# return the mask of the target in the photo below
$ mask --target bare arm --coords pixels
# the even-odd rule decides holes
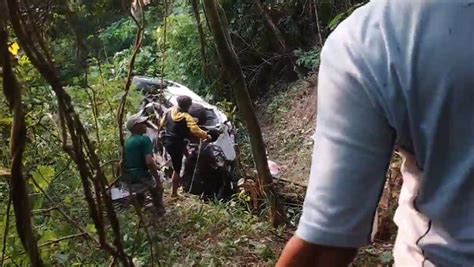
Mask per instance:
[[[348,23],[343,23],[345,28],[340,27],[327,39],[321,54],[321,62],[318,79],[317,120],[311,172],[302,214],[295,237],[291,239],[282,254],[278,266],[347,266],[353,259],[358,248],[370,243],[376,208],[385,182],[385,176],[390,160],[396,135],[391,123],[384,96],[391,93],[390,80],[384,66],[389,65],[382,58],[373,56],[368,41],[357,35]]]
[[[162,187],[162,183],[160,177],[158,173],[158,167],[154,159],[152,154],[149,154],[145,156],[146,164],[148,168],[149,171],[156,181],[158,186],[158,187]]]
[[[279,267],[289,267],[293,266],[297,267],[312,266],[328,266],[335,267],[342,266],[348,266],[354,258],[358,250],[354,248],[342,248],[325,246],[315,245],[307,242],[295,236],[290,239],[290,240],[283,251],[276,266]]]

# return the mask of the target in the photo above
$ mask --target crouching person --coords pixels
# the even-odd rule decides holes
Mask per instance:
[[[153,157],[153,145],[149,137],[145,136],[147,127],[146,125],[147,117],[137,115],[133,115],[127,119],[126,128],[131,132],[131,136],[127,139],[124,145],[124,160],[122,164],[123,171],[122,180],[127,186],[131,194],[135,193],[137,202],[140,206],[144,205],[146,190],[150,193],[153,204],[159,216],[163,215],[166,212],[163,204],[163,188],[158,169]]]

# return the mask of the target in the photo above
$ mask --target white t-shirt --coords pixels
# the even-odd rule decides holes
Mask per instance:
[[[308,242],[338,247],[361,247],[369,242],[375,212],[383,187],[390,158],[395,144],[404,149],[405,162],[402,168],[404,179],[399,208],[395,220],[399,228],[394,254],[397,266],[474,266],[474,0],[374,0],[357,10],[330,35],[322,51],[318,91],[318,115],[311,175],[301,220],[296,235]]]

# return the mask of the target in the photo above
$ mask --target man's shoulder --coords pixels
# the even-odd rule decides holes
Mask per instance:
[[[372,1],[361,6],[356,9],[343,21],[342,21],[329,36],[326,45],[330,45],[335,42],[342,43],[363,45],[373,36],[378,34],[382,23],[381,22],[384,18],[383,14],[386,7],[386,0],[380,0],[378,1]]]
[[[152,144],[151,140],[148,136],[144,135],[140,135],[139,138],[139,140],[141,143]]]
[[[131,145],[145,143],[151,143],[151,142],[150,138],[144,135],[132,135],[126,140],[126,144]]]

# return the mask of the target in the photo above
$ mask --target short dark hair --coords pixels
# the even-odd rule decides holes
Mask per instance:
[[[187,111],[192,104],[192,99],[188,96],[182,95],[184,96],[179,96],[177,99],[178,107],[183,111]]]

